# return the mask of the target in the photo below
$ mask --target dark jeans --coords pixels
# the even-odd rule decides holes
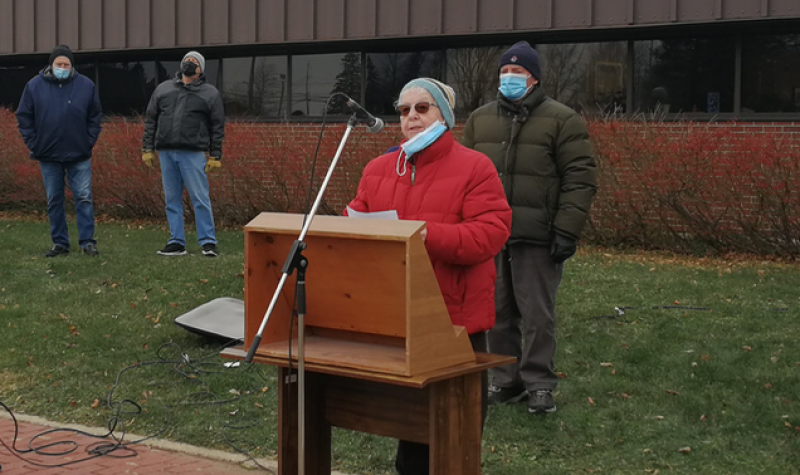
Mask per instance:
[[[554,356],[556,349],[556,295],[561,281],[564,264],[552,263],[549,247],[519,243],[506,246],[496,258],[497,269],[496,292],[496,322],[494,328],[487,334],[491,353],[514,356],[519,360],[515,363],[492,369],[492,384],[499,387],[523,386],[530,391],[555,389],[558,383],[554,368]]]
[[[425,475],[429,474],[429,445],[400,440],[398,446],[395,465],[399,475]],[[482,428],[485,421],[488,407],[488,376],[485,370],[482,375],[481,393],[482,397],[481,407],[482,411]],[[488,345],[485,332],[469,335],[473,350],[477,352],[487,352]]]
[[[70,162],[41,161],[40,166],[47,197],[47,207],[51,230],[52,242],[69,250],[70,244],[65,212],[65,177],[67,180],[74,199],[79,237],[79,244],[82,248],[88,244],[96,244],[94,237],[95,222],[94,218],[91,185],[92,170],[90,159]]]

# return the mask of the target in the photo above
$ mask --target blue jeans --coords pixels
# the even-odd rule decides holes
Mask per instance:
[[[207,243],[217,244],[209,192],[209,185],[205,171],[206,159],[204,153],[196,151],[176,150],[160,150],[159,155],[166,206],[166,212],[171,234],[168,243],[176,243],[186,246],[184,225],[183,204],[183,191],[184,185],[188,192],[194,209],[198,241],[201,246]]]
[[[41,161],[40,165],[47,197],[48,212],[51,228],[51,236],[53,243],[69,249],[70,243],[65,212],[65,175],[68,181],[74,199],[79,235],[79,245],[83,247],[88,244],[96,244],[94,237],[94,230],[95,226],[91,187],[91,179],[92,173],[90,159],[80,161],[66,162],[59,162]]]

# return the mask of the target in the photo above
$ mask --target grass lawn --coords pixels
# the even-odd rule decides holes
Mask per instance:
[[[592,473],[621,474],[687,473],[710,474],[800,474],[800,266],[793,264],[680,258],[650,253],[629,253],[586,248],[568,262],[559,297],[559,346],[555,365],[563,378],[556,394],[558,413],[542,417],[528,416],[524,405],[491,408],[483,444],[484,475]],[[240,230],[218,230],[220,258],[204,258],[189,234],[189,256],[167,258],[155,255],[169,236],[164,226],[103,222],[96,227],[100,257],[90,258],[75,252],[77,231],[72,225],[73,252],[64,258],[46,259],[42,255],[50,245],[47,222],[0,218],[0,400],[16,412],[37,415],[59,422],[103,426],[119,411],[118,429],[231,451],[231,443],[260,457],[275,456],[277,433],[275,370],[261,366],[224,368],[219,343],[190,333],[172,324],[174,318],[216,297],[243,298],[243,236]],[[394,440],[335,430],[333,460],[337,470],[364,474],[393,473]],[[634,307],[619,315],[613,307]]]

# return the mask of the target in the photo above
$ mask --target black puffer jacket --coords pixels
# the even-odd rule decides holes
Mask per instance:
[[[519,104],[512,103],[500,94],[497,100],[474,111],[467,121],[461,143],[485,154],[491,158],[497,168],[513,213],[510,243],[523,242],[549,246],[556,232],[578,239],[585,225],[593,197],[597,189],[595,163],[589,137],[581,116],[566,106],[547,97],[543,88],[537,87]]]
[[[222,97],[216,88],[205,81],[204,74],[190,84],[183,84],[180,72],[175,78],[161,83],[153,93],[147,108],[142,150],[147,151],[169,149],[208,151],[211,157],[221,158],[225,119]]]

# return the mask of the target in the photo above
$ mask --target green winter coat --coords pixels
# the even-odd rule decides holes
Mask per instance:
[[[466,124],[461,144],[481,152],[490,157],[497,169],[513,212],[511,235],[508,243],[523,242],[550,246],[555,232],[578,239],[586,223],[592,199],[597,189],[595,163],[589,137],[581,116],[568,107],[547,97],[542,87],[537,87],[518,105],[512,103],[499,94],[498,100],[473,111]]]

